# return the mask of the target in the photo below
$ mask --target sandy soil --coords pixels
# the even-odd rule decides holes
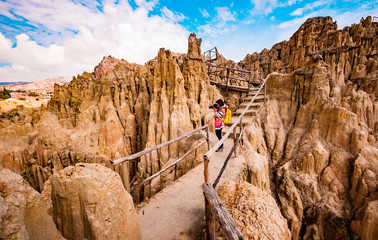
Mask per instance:
[[[17,108],[17,106],[18,106],[22,105],[26,107],[33,108],[41,107],[42,104],[48,105],[47,104],[49,100],[42,100],[38,101],[34,100],[20,100],[12,99],[8,99],[6,100],[0,101],[0,113],[9,111],[10,110]]]
[[[190,171],[175,182],[165,188],[146,203],[143,203],[138,206],[138,216],[142,233],[143,240],[162,239],[168,240],[177,239],[197,239],[200,235],[201,222],[204,215],[204,199],[201,187],[204,181],[203,164],[201,164]],[[210,177],[210,181],[213,182],[218,174],[231,148],[233,143],[232,139],[227,139],[225,146],[225,151],[219,153],[215,153],[211,158],[209,169]],[[244,165],[244,158],[241,156],[231,159],[221,179],[220,184],[226,180],[237,180],[243,169]],[[217,141],[215,134],[211,134],[210,139],[213,146]]]

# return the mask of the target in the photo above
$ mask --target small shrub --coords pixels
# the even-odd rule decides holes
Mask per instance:
[[[38,94],[34,92],[30,92],[29,95],[29,96],[34,97],[38,97],[39,95]]]
[[[0,99],[6,99],[11,98],[10,92],[5,88],[4,89],[0,91]]]

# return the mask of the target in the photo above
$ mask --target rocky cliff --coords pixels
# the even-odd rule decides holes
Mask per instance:
[[[357,236],[363,239],[373,239],[377,234],[377,227],[378,215],[376,210],[378,179],[377,161],[378,113],[377,89],[378,59],[378,23],[372,23],[369,16],[364,23],[339,30],[330,17],[308,19],[288,41],[275,44],[272,49],[249,55],[238,64],[246,69],[262,71],[266,74],[271,73],[266,85],[268,101],[258,114],[257,120],[248,126],[244,138],[249,151],[254,151],[269,157],[269,172],[263,167],[255,167],[261,163],[253,163],[248,171],[249,181],[264,190],[266,175],[270,174],[270,187],[283,215],[287,220],[293,239],[349,239]]]
[[[370,94],[374,94],[378,91],[376,81],[377,59],[377,23],[372,22],[372,18],[368,16],[363,23],[348,26],[341,30],[337,30],[337,23],[333,22],[331,17],[319,17],[308,19],[293,35],[289,41],[285,41],[275,44],[270,51],[266,49],[259,53],[248,54],[238,65],[248,70],[264,72],[266,76],[270,72],[290,73],[299,68],[307,65],[309,55],[315,59],[321,59],[328,64],[329,72],[330,76],[337,85],[342,85],[350,81],[356,84],[357,90],[361,89]]]
[[[126,191],[123,186],[120,176],[110,169],[98,164],[86,164],[81,163],[68,167],[52,176],[51,181],[51,191],[45,194],[50,196],[55,225],[66,239],[129,239],[136,240],[141,239],[141,232],[138,221],[132,198]]]
[[[244,181],[236,182],[228,181],[219,187],[217,191],[226,207],[246,238],[252,240],[263,239],[286,240],[291,239],[290,232],[288,228],[287,220],[283,217],[277,204],[270,194]],[[216,231],[225,239],[222,235],[219,226],[216,226]]]
[[[2,169],[0,173],[0,237],[2,239],[52,239],[64,239],[57,229],[53,221],[52,217],[48,215],[48,210],[44,201],[40,194],[36,191],[19,175],[7,169]]]
[[[255,186],[244,183],[229,184],[219,191],[238,224],[243,226],[245,235],[253,236],[257,233],[270,234],[271,238],[314,239],[373,239],[377,234],[378,171],[377,167],[378,107],[377,94],[378,54],[378,23],[372,23],[370,16],[362,23],[339,30],[330,17],[321,17],[307,20],[289,40],[274,45],[272,49],[249,55],[241,62],[236,64],[224,59],[219,60],[220,65],[262,72],[266,75],[271,74],[266,84],[268,99],[255,118],[245,129],[243,139],[245,151],[246,167],[243,179]],[[43,194],[54,208],[49,210],[64,236],[70,238],[69,231],[74,227],[60,217],[77,203],[68,199],[60,201],[58,196],[73,195],[81,189],[80,174],[103,184],[98,172],[90,167],[84,171],[79,163],[97,163],[112,168],[110,160],[135,153],[146,148],[172,139],[205,123],[209,119],[207,106],[222,95],[210,83],[200,47],[201,41],[193,34],[189,37],[187,54],[177,54],[164,49],[160,50],[157,57],[143,66],[106,56],[92,73],[84,73],[74,78],[68,86],[55,86],[54,95],[48,106],[38,110],[34,109],[20,108],[2,114],[0,118],[0,166],[23,175],[32,186]],[[200,135],[151,153],[130,165],[129,176],[119,166],[113,169],[120,174],[123,183],[134,183],[157,172],[195,144],[204,135]],[[179,168],[179,176],[201,162],[204,149],[199,149]],[[93,213],[85,191],[78,195],[87,210],[72,213],[81,216],[84,222],[97,217]],[[164,176],[151,183],[152,192],[158,191],[171,176]],[[256,202],[250,196],[255,196],[265,202],[263,211],[255,207]],[[141,188],[134,195],[134,199],[144,199],[146,189]],[[70,192],[64,187],[77,180],[76,192]],[[274,224],[257,230],[259,221]],[[232,94],[228,96],[235,105],[238,101],[237,94]],[[88,234],[103,232],[94,228]],[[245,214],[243,207],[256,215]],[[23,227],[22,234],[29,234]],[[105,170],[101,174],[111,174]],[[109,183],[110,189],[116,189]],[[53,175],[52,180],[45,183]]]
[[[144,65],[138,65],[110,57],[104,57],[101,63],[95,68],[93,73],[86,72],[73,78],[69,85],[55,85],[54,96],[47,107],[40,110],[21,108],[2,114],[0,120],[0,143],[2,147],[0,153],[0,165],[25,176],[31,185],[42,192],[44,183],[52,173],[80,162],[91,163],[100,163],[111,168],[110,160],[133,154],[144,149],[173,139],[202,125],[209,105],[221,96],[216,88],[210,85],[200,46],[201,41],[193,33],[188,39],[188,54],[177,54],[161,48],[157,57]],[[151,153],[130,166],[130,176],[122,176],[124,180],[129,179],[133,182],[152,175],[192,146],[198,139],[190,139]],[[180,168],[179,175],[184,173],[202,161],[200,152],[205,150],[201,148],[196,153],[189,156]],[[114,169],[120,173],[119,168]]]

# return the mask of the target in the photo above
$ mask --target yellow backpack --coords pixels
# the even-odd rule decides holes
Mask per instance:
[[[225,123],[223,124],[228,124],[232,122],[232,113],[230,109],[228,108],[227,107],[226,115],[223,121]]]

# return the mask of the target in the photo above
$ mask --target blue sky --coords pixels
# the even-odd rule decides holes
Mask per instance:
[[[21,81],[34,81],[56,76],[73,76],[86,71],[91,72],[104,56],[111,55],[115,57],[142,64],[156,56],[159,48],[164,47],[175,52],[187,52],[187,39],[191,31],[203,39],[202,46],[203,51],[216,46],[219,52],[229,59],[237,61],[242,60],[247,53],[259,52],[265,48],[270,49],[273,44],[288,39],[308,17],[331,16],[338,24],[339,29],[357,22],[367,15],[378,16],[378,1],[347,0],[343,1],[319,0],[315,1],[295,0],[282,1],[278,0],[240,0],[236,1],[204,0],[183,1],[179,0],[96,0],[0,0],[0,82]]]

